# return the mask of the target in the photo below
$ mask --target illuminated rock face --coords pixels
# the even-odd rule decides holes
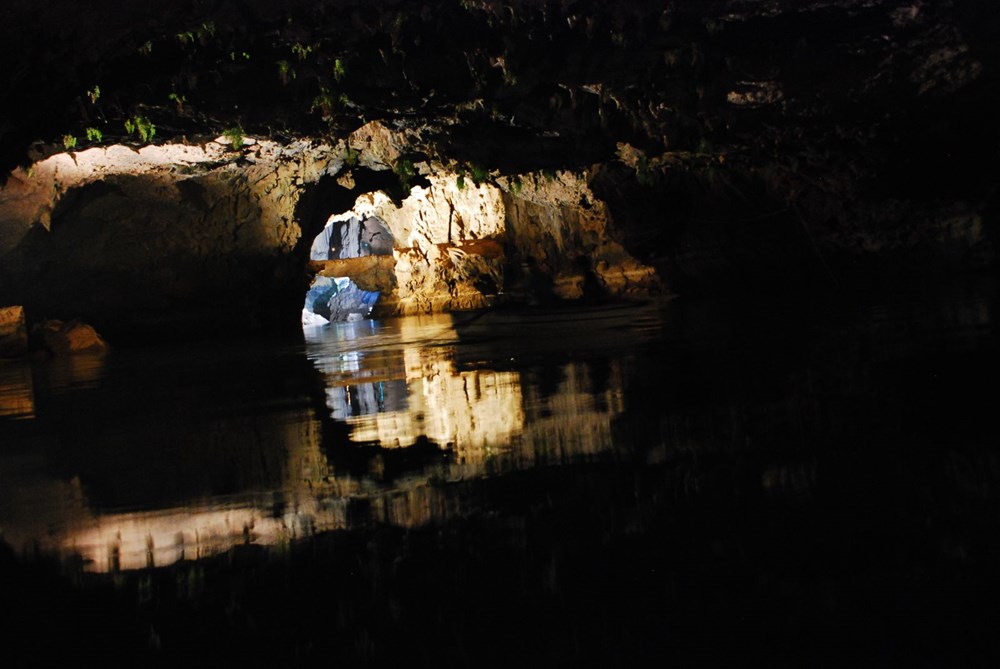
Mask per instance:
[[[398,207],[431,215],[421,240],[397,239],[399,290],[386,304],[404,313],[483,306],[503,280],[504,296],[533,291],[564,299],[640,294],[652,287],[651,265],[670,289],[775,289],[800,283],[829,288],[860,270],[903,258],[911,270],[983,268],[995,264],[995,188],[1000,161],[988,159],[998,140],[997,23],[990,3],[898,0],[804,0],[625,3],[460,2],[438,7],[432,22],[424,12],[399,12],[398,2],[318,0],[234,16],[226,3],[180,5],[148,15],[148,8],[90,7],[75,21],[64,7],[12,6],[7,24],[20,47],[10,59],[9,106],[0,140],[2,170],[35,160],[33,168],[12,171],[0,195],[0,303],[23,303],[59,318],[138,310],[136,294],[114,296],[108,285],[129,285],[145,299],[145,322],[171,317],[259,320],[275,312],[273,300],[300,305],[302,241],[316,234],[327,216],[347,210],[359,194],[352,169],[421,179],[427,202],[390,192]],[[295,204],[324,175],[335,176],[352,197],[313,221],[297,220]],[[555,194],[568,179],[561,167],[584,172],[591,196],[575,201]],[[81,228],[82,208],[95,220],[146,219],[96,240],[101,231]],[[136,110],[145,110],[159,128],[151,147],[132,130]],[[445,193],[441,184],[462,170],[490,183]],[[246,129],[242,148],[232,139],[205,141],[213,132],[239,124]],[[58,294],[82,282],[87,288],[71,314]],[[495,187],[499,186],[508,233],[489,232],[496,217]],[[470,239],[501,242],[502,262],[467,243]],[[53,24],[74,25],[56,41],[49,39]],[[302,139],[321,135],[339,138],[327,143]],[[600,221],[614,223],[604,241]],[[487,211],[474,215],[479,194]]]
[[[416,186],[398,206],[382,191],[360,195],[352,210],[336,218],[376,216],[386,222],[394,241],[396,287],[382,297],[383,313],[408,314],[475,309],[490,306],[501,293],[535,300],[537,290],[522,267],[533,266],[554,285],[551,297],[572,300],[587,297],[643,298],[666,291],[653,269],[635,260],[610,234],[608,209],[592,194],[583,175],[562,171],[551,177],[535,174],[497,180],[497,184],[476,184],[461,175],[444,169],[427,177],[430,187]]]
[[[503,198],[509,243],[519,251],[520,259],[532,270],[552,279],[552,291],[555,297],[563,299],[577,299],[587,297],[643,298],[664,291],[664,286],[652,268],[637,261],[612,236],[609,229],[610,214],[606,205],[596,197],[583,177],[569,172],[559,172],[546,175],[534,174],[523,177],[507,180],[507,190]]]
[[[502,245],[505,235],[504,210],[500,190],[491,186],[458,188],[456,174],[429,175],[430,188],[415,186],[398,207],[382,192],[363,194],[354,205],[353,214],[359,216],[374,215],[385,221],[395,241],[396,275],[397,289],[384,297],[384,308],[391,313],[426,313],[486,307],[502,286]]]
[[[0,192],[0,279],[0,300],[17,298],[34,313],[83,318],[105,332],[177,321],[220,326],[236,322],[253,325],[291,313],[305,264],[391,253],[393,280],[385,281],[381,264],[361,290],[381,292],[381,314],[429,313],[490,307],[498,298],[532,299],[539,286],[524,277],[543,274],[554,298],[573,299],[588,296],[641,297],[663,290],[653,270],[635,261],[611,236],[608,210],[590,191],[584,175],[560,171],[554,178],[531,174],[479,183],[441,164],[420,163],[421,178],[396,202],[384,190],[361,191],[349,212],[325,212],[328,222],[377,217],[388,231],[357,242],[358,249],[341,248],[323,258],[309,248],[320,229],[316,221],[300,219],[296,208],[304,192],[328,176],[350,185],[355,181],[347,161],[393,177],[388,167],[415,139],[372,122],[335,146],[314,142],[280,144],[260,139],[236,151],[225,144],[148,146],[138,151],[118,146],[51,156],[27,170],[16,170]],[[312,270],[332,277],[323,265]]]

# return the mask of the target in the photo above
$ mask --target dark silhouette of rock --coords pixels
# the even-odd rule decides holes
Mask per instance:
[[[36,327],[44,347],[54,355],[61,356],[82,353],[105,353],[109,347],[100,335],[89,325],[76,320],[65,322],[57,320],[47,320]]]

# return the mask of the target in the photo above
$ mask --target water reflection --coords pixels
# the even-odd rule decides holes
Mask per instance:
[[[0,359],[0,418],[21,419],[35,418],[35,382],[33,377],[36,372],[42,376],[41,383],[46,387],[55,389],[59,392],[66,392],[76,389],[97,387],[102,377],[105,361],[105,353],[101,352],[79,354],[45,361],[33,368],[31,363],[24,359]]]
[[[449,315],[337,324],[307,330],[304,353],[314,372],[266,364],[255,371],[262,379],[303,374],[326,406],[321,411],[305,397],[292,400],[264,396],[244,386],[254,380],[199,378],[213,386],[194,393],[186,381],[200,361],[193,359],[155,361],[159,376],[127,367],[115,368],[99,383],[101,368],[90,364],[82,378],[60,369],[42,369],[47,398],[40,428],[26,438],[39,446],[18,458],[0,453],[4,492],[0,492],[0,522],[4,540],[18,549],[71,555],[85,570],[97,572],[147,568],[218,554],[245,543],[281,549],[293,541],[322,532],[377,523],[414,527],[467,513],[455,483],[536,466],[587,460],[613,449],[612,422],[625,408],[623,361],[619,358],[592,360],[558,359],[558,337],[538,359],[513,365],[503,351],[512,346],[510,339],[467,338]],[[55,476],[45,450],[56,453],[70,481]],[[143,398],[132,416],[125,396]],[[77,407],[75,393],[91,399]],[[236,354],[231,362],[245,366],[246,359]],[[232,376],[238,374],[226,366],[216,371]],[[8,381],[4,388],[25,387]]]
[[[27,362],[19,360],[0,360],[0,418],[6,417],[18,419],[34,418],[34,396],[31,369]]]
[[[5,541],[23,553],[59,551],[77,589],[33,564],[0,572],[0,589],[43,640],[23,648],[91,647],[90,660],[127,641],[151,650],[155,664],[232,664],[234,650],[245,649],[244,666],[368,665],[452,663],[644,665],[652,657],[708,658],[700,664],[729,666],[710,655],[719,637],[733,640],[741,662],[767,665],[789,656],[854,667],[878,656],[900,666],[970,664],[940,649],[966,648],[971,638],[991,639],[980,611],[1000,596],[996,492],[1000,475],[990,371],[997,367],[996,300],[957,297],[832,310],[823,305],[678,303],[657,328],[653,315],[621,319],[605,309],[559,316],[505,314],[336,326],[312,333],[304,345],[223,343],[109,356],[98,383],[62,386],[51,369],[32,363],[34,420],[0,419],[0,527]],[[915,630],[926,645],[897,644]],[[0,567],[15,564],[0,546]],[[63,643],[72,632],[90,645]]]
[[[462,351],[468,357],[475,345],[462,339],[451,316],[414,317],[383,324],[340,324],[309,331],[307,354],[325,378],[327,404],[333,418],[350,426],[351,441],[389,449],[412,446],[422,438],[431,441],[451,456],[446,474],[453,479],[530,466],[566,462],[611,449],[611,421],[624,410],[623,358],[559,361],[555,351],[563,341],[559,338],[550,339],[550,349],[537,364],[521,363],[517,369],[495,369],[498,357],[503,362],[502,350],[524,350],[509,339],[496,340],[463,363],[457,352]],[[488,357],[495,366],[487,366],[476,358]]]
[[[54,552],[75,558],[88,571],[138,569],[219,554],[246,543],[281,551],[296,541],[332,530],[369,528],[381,523],[407,528],[464,519],[483,510],[476,486],[517,472],[558,470],[565,465],[640,463],[668,468],[669,498],[689,503],[712,490],[792,504],[813,498],[824,474],[850,480],[865,468],[854,469],[847,444],[894,443],[907,425],[911,440],[983,439],[987,397],[939,394],[939,382],[982,367],[969,352],[994,350],[991,302],[949,300],[937,311],[906,303],[866,310],[855,321],[830,327],[761,310],[742,320],[728,309],[713,313],[689,309],[662,324],[653,312],[598,309],[562,314],[410,317],[383,322],[340,323],[309,330],[302,346],[247,348],[233,342],[130,356],[121,352],[68,367],[56,361],[4,367],[0,429],[0,521],[3,540],[22,552]],[[942,415],[963,416],[962,420],[934,421]]]
[[[462,463],[481,462],[490,454],[506,448],[524,426],[520,373],[513,371],[498,371],[491,369],[458,369],[453,356],[458,337],[450,316],[404,318],[387,324],[363,323],[337,324],[307,331],[307,354],[325,378],[327,403],[333,419],[349,424],[353,441],[374,444],[384,448],[410,447],[422,436],[454,453]],[[385,341],[398,342],[386,347]]]

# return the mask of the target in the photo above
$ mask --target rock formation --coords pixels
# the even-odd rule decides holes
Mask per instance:
[[[1000,99],[1000,20],[988,4],[964,0],[733,0],[608,3],[469,0],[418,5],[340,0],[283,4],[180,1],[125,7],[85,7],[61,0],[42,4],[14,2],[5,11],[4,97],[11,101],[0,120],[0,164],[6,172],[0,199],[0,303],[24,304],[43,317],[83,317],[105,331],[163,331],[294,323],[312,278],[308,248],[331,215],[378,213],[392,228],[395,288],[379,291],[384,314],[476,308],[508,299],[532,302],[677,293],[830,289],[910,277],[981,271],[993,266],[1000,135],[992,113]]]
[[[63,322],[56,320],[49,320],[39,325],[37,329],[46,350],[57,356],[80,353],[105,353],[108,349],[108,345],[92,326],[78,321]]]
[[[337,144],[254,142],[237,155],[218,141],[199,147],[171,144],[134,151],[118,146],[50,157],[36,165],[30,179],[19,169],[0,193],[0,210],[10,232],[2,270],[6,288],[41,313],[81,314],[106,328],[137,327],[186,318],[216,324],[260,321],[274,304],[300,286],[310,269],[332,277],[329,268],[309,264],[373,255],[393,257],[391,278],[371,277],[361,291],[331,291],[335,283],[320,276],[313,292],[326,291],[320,315],[331,318],[329,300],[337,293],[342,317],[369,313],[364,291],[383,293],[380,313],[424,313],[485,307],[503,292],[525,291],[521,268],[529,263],[554,281],[558,298],[577,299],[588,271],[608,295],[633,298],[664,292],[652,268],[640,264],[610,237],[608,209],[590,192],[584,173],[523,174],[480,182],[436,161],[421,162],[423,185],[414,185],[396,202],[382,189],[365,192],[353,175],[390,171],[384,161],[422,146],[404,144],[411,139],[374,121]],[[300,201],[313,188],[359,193],[352,209],[329,216],[316,235],[318,218],[332,212],[301,212]],[[351,277],[375,270],[375,266],[348,270]],[[336,227],[337,248],[330,252],[331,235]],[[352,189],[339,185],[349,177]],[[72,307],[64,302],[73,293]]]

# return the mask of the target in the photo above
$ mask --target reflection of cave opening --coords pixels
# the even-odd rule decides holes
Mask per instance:
[[[359,278],[360,274],[373,271],[377,266],[367,266],[361,263],[327,263],[314,279],[306,295],[302,320],[306,324],[360,320],[369,316],[380,294],[377,283]],[[392,256],[393,239],[386,223],[375,216],[360,217],[349,213],[331,218],[313,242],[310,251],[310,260],[316,262],[351,260],[373,256]]]

